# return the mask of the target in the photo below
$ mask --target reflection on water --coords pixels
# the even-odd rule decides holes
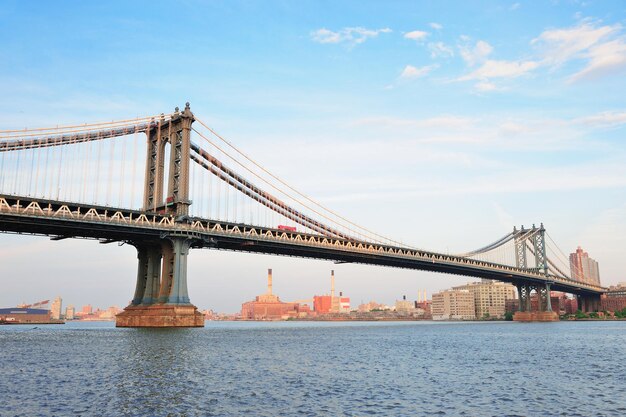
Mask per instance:
[[[370,415],[393,416],[437,415],[496,416],[509,415],[626,416],[626,322],[520,323],[208,323],[205,329],[115,329],[112,323],[72,323],[61,326],[1,326],[0,331],[0,416],[278,416],[357,416]]]

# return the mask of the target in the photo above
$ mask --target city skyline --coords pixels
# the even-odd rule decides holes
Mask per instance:
[[[589,3],[520,3],[424,4],[398,3],[403,7],[351,2],[323,7],[312,2],[295,7],[278,3],[213,5],[192,1],[179,5],[182,16],[161,33],[155,29],[169,11],[161,4],[147,9],[138,3],[121,12],[116,5],[79,4],[70,16],[45,3],[32,6],[8,1],[1,16],[4,39],[21,39],[20,46],[6,45],[0,75],[6,94],[0,120],[3,129],[103,120],[167,112],[189,100],[195,113],[207,118],[212,126],[287,182],[357,223],[411,245],[442,252],[457,253],[483,245],[521,225],[543,222],[566,254],[582,245],[602,266],[602,284],[608,286],[624,280],[622,254],[626,244],[626,150],[623,140],[626,112],[623,96],[626,55],[623,6],[620,2]],[[287,300],[325,291],[327,271],[334,269],[353,300],[369,301],[372,292],[389,301],[425,288],[429,294],[466,282],[466,278],[419,272],[256,255],[193,250],[189,259],[189,286],[192,302],[202,308],[236,312],[238,304],[263,292],[262,275],[269,266],[285,281],[281,297]],[[83,295],[99,305],[126,305],[135,286],[136,256],[134,248],[74,240],[56,242],[40,237],[0,235],[1,275],[19,277],[0,294],[0,307],[14,300],[34,300],[65,292],[69,301]]]

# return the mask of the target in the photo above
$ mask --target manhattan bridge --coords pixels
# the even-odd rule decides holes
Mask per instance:
[[[557,290],[577,295],[582,311],[598,310],[600,295],[606,290],[600,286],[575,280],[569,274],[569,261],[547,232],[544,225],[515,228],[492,243],[466,253],[451,255],[410,247],[360,226],[296,190],[225,139],[192,113],[188,103],[183,111],[119,121],[29,129],[0,131],[0,232],[46,236],[53,240],[72,238],[94,239],[103,244],[118,242],[136,247],[138,262],[135,291],[131,304],[117,317],[117,325],[127,327],[152,327],[203,326],[203,317],[190,302],[187,287],[187,259],[190,249],[204,248],[318,259],[429,271],[497,280],[514,284],[518,289],[520,311],[515,315],[522,320],[540,320],[556,315],[551,311],[550,290]],[[537,311],[532,311],[531,294],[537,294]]]

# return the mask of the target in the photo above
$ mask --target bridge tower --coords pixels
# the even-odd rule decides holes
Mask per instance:
[[[519,307],[514,316],[514,321],[559,321],[558,312],[552,311],[551,300],[551,283],[548,279],[545,283],[541,282],[521,282],[517,284],[519,303]],[[514,239],[515,244],[516,266],[522,269],[528,269],[527,249],[534,255],[535,264],[533,269],[541,273],[547,277],[549,276],[549,267],[546,253],[545,234],[545,229],[542,223],[538,229],[533,225],[532,229],[524,229],[523,225],[519,231],[514,229],[515,238]],[[531,298],[532,291],[535,291],[537,299],[537,310],[533,312]]]
[[[177,107],[174,114],[169,120],[162,119],[158,120],[155,127],[146,131],[147,141],[147,151],[143,207],[143,212],[150,213],[169,214],[181,227],[171,233],[162,234],[158,240],[141,240],[128,242],[137,248],[138,265],[135,294],[130,304],[116,318],[116,327],[204,327],[204,317],[190,301],[187,288],[187,258],[189,250],[198,238],[183,227],[186,223],[190,203],[189,192],[190,134],[194,117],[187,102],[186,106],[182,113]],[[165,175],[167,148],[169,146],[169,159],[167,183],[165,185]],[[163,195],[165,189],[167,193],[165,199]]]

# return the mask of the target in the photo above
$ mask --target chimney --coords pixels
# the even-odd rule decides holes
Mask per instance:
[[[268,270],[268,289],[267,293],[268,295],[272,295],[272,270],[270,267]]]
[[[403,301],[406,301],[406,295],[403,295]]]
[[[335,285],[334,270],[331,270],[331,300],[334,299],[335,291]]]
[[[339,296],[342,297],[343,295],[341,291],[340,290]]]

